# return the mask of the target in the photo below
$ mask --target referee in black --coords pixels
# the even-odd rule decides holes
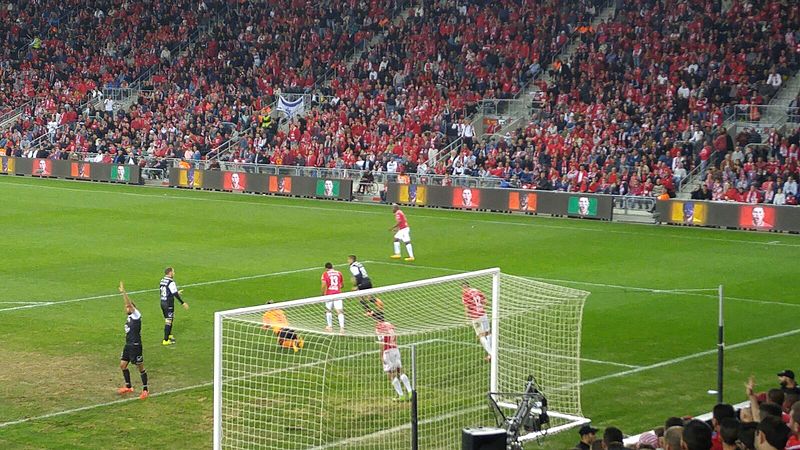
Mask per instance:
[[[164,338],[161,345],[167,346],[175,344],[175,339],[172,333],[172,329],[174,316],[174,302],[176,298],[182,304],[184,309],[189,310],[189,304],[184,302],[180,295],[182,291],[179,291],[174,280],[174,268],[168,267],[164,270],[165,276],[161,279],[159,288],[160,294],[161,309],[165,320],[164,333]]]
[[[348,257],[349,269],[352,276],[353,290],[362,290],[369,289],[373,287],[372,283],[365,268],[362,263],[358,262],[356,255],[349,255]]]
[[[122,295],[125,302],[125,310],[127,317],[125,326],[126,338],[126,343],[120,358],[120,369],[122,370],[125,382],[125,386],[118,389],[118,393],[122,395],[135,392],[132,387],[130,373],[128,367],[131,361],[138,367],[143,387],[140,395],[140,399],[145,399],[149,396],[148,383],[148,376],[143,364],[142,342],[141,335],[141,315],[135,305],[129,298],[125,290],[123,282],[120,281],[119,290]]]

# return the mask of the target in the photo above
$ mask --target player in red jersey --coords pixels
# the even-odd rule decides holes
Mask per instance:
[[[462,302],[464,306],[466,315],[471,322],[477,336],[487,353],[486,359],[490,361],[492,352],[491,347],[491,330],[485,309],[487,302],[486,296],[479,289],[470,287],[469,283],[465,281],[462,285]]]
[[[412,387],[408,376],[403,372],[400,352],[398,348],[394,326],[384,319],[383,314],[377,314],[372,316],[376,321],[375,331],[379,338],[379,343],[382,345],[381,358],[383,369],[396,392],[398,396],[395,401],[411,400]],[[404,385],[406,393],[402,390]]]
[[[321,289],[322,295],[333,295],[341,293],[343,285],[343,278],[342,273],[334,269],[332,263],[328,262],[324,265],[326,270],[322,275],[321,280]],[[332,309],[335,309],[338,315],[338,320],[341,332],[344,332],[345,324],[342,299],[325,302],[326,312],[326,320],[327,322],[326,331],[332,331]]]
[[[400,242],[403,241],[409,256],[404,261],[415,261],[410,235],[410,229],[404,213],[400,209],[398,205],[394,203],[393,208],[396,224],[390,228],[390,231],[396,231],[394,238],[394,254],[390,257],[394,259],[399,259],[402,257],[401,252]]]

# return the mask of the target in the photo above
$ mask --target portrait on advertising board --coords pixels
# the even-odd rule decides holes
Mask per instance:
[[[670,221],[673,223],[681,223],[695,225],[705,225],[706,221],[706,205],[700,202],[686,201],[687,202],[677,201],[671,203]]]
[[[110,177],[112,181],[121,182],[129,182],[131,175],[131,168],[130,166],[119,164],[121,165],[113,165],[111,168],[111,172]]]
[[[536,212],[538,199],[536,193],[511,191],[509,194],[508,209],[514,211],[519,211]]]
[[[91,164],[83,162],[71,162],[71,168],[70,173],[72,177],[82,179],[86,179],[90,178],[91,174]]]
[[[765,230],[773,229],[775,222],[775,210],[773,207],[758,205],[747,205],[740,207],[739,225],[744,228],[753,228]]]
[[[452,206],[459,208],[478,208],[480,205],[480,190],[473,188],[454,188],[453,191]]]
[[[199,188],[203,187],[203,172],[192,167],[187,169],[181,169],[179,172],[178,185],[182,187]]]
[[[32,159],[32,170],[31,174],[35,176],[50,176],[52,173],[52,162],[48,159]]]
[[[568,213],[581,216],[582,217],[593,217],[597,215],[598,207],[598,202],[597,198],[585,196],[578,197],[570,197],[568,203]]]
[[[399,186],[399,196],[398,201],[404,204],[421,205],[425,205],[427,201],[427,189],[425,185],[408,184]]]
[[[340,194],[340,180],[331,180],[317,180],[315,192],[317,196],[326,197],[338,197]]]
[[[2,160],[0,163],[0,173],[10,174],[15,173],[15,159],[8,157],[0,158]]]
[[[275,193],[288,194],[292,193],[292,184],[291,177],[285,176],[269,176],[269,192]]]
[[[223,180],[223,189],[227,190],[240,191],[246,190],[247,186],[247,179],[246,174],[237,172],[225,172]]]

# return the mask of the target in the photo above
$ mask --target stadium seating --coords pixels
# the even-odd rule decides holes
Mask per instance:
[[[493,154],[492,159],[478,155],[476,167],[465,170],[469,175],[500,176],[525,187],[654,196],[674,192],[677,186],[700,161],[699,154],[706,145],[722,154],[733,150],[721,127],[725,118],[735,111],[736,104],[764,104],[775,91],[767,82],[771,73],[787,76],[798,69],[798,54],[790,45],[792,32],[800,23],[797,11],[789,13],[776,2],[764,2],[750,7],[737,3],[724,14],[715,2],[639,2],[619,3],[614,19],[580,35],[581,43],[573,59],[550,69],[555,82],[546,90],[546,119],[534,122],[525,130],[501,138],[498,142],[488,141],[484,152]],[[701,30],[714,30],[710,36]]]
[[[108,153],[107,159],[129,154],[148,166],[161,165],[161,158],[215,159],[225,143],[224,161],[415,172],[421,162],[426,172],[457,177],[497,178],[503,186],[649,196],[673,195],[689,173],[702,163],[710,172],[709,191],[736,183],[748,169],[722,165],[737,143],[724,138],[723,120],[741,104],[765,103],[775,91],[775,80],[796,71],[800,64],[793,32],[800,24],[797,8],[782,8],[777,0],[746,4],[736,2],[724,13],[715,1],[685,3],[674,0],[618,2],[614,18],[594,28],[586,26],[603,3],[591,0],[568,4],[551,0],[540,3],[521,1],[411,4],[378,0],[366,3],[325,1],[309,4],[292,0],[275,0],[266,5],[189,0],[125,3],[97,0],[88,8],[69,0],[50,10],[38,3],[26,10],[19,1],[0,13],[0,23],[6,25],[0,115],[23,106],[24,116],[0,138],[2,147],[20,155],[69,158],[71,153]],[[541,71],[548,71],[552,82],[543,84],[543,109],[528,126],[466,144],[456,157],[429,168],[426,159],[456,138],[458,128],[481,98],[512,98]],[[771,150],[753,149],[754,168],[763,156],[767,177],[745,174],[744,192],[755,183],[763,201],[774,201],[778,183],[797,176],[796,135],[771,139]],[[280,129],[268,122],[268,108],[280,93],[314,93],[314,101],[305,115]],[[135,80],[143,80],[146,90],[128,111],[112,111],[97,96],[102,87],[127,87]],[[581,42],[571,60],[548,62],[572,38]],[[773,171],[770,156],[780,165]]]

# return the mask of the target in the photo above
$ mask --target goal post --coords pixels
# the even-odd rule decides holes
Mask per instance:
[[[500,269],[488,269],[329,296],[322,296],[224,311],[215,313],[214,348],[214,449],[264,448],[268,449],[333,448],[366,449],[408,449],[411,445],[411,406],[405,397],[410,385],[412,355],[414,351],[417,429],[420,449],[455,448],[460,440],[461,428],[494,424],[494,414],[488,403],[488,392],[520,392],[528,375],[533,375],[549,401],[552,433],[585,423],[580,407],[579,378],[581,313],[587,292],[500,273]],[[333,314],[334,331],[326,331],[326,302],[342,301],[346,328],[340,333],[335,310]],[[466,299],[481,298],[479,309],[467,308],[462,300],[462,293]],[[502,408],[515,409],[511,398],[499,400]],[[476,318],[482,308],[486,317]]]

